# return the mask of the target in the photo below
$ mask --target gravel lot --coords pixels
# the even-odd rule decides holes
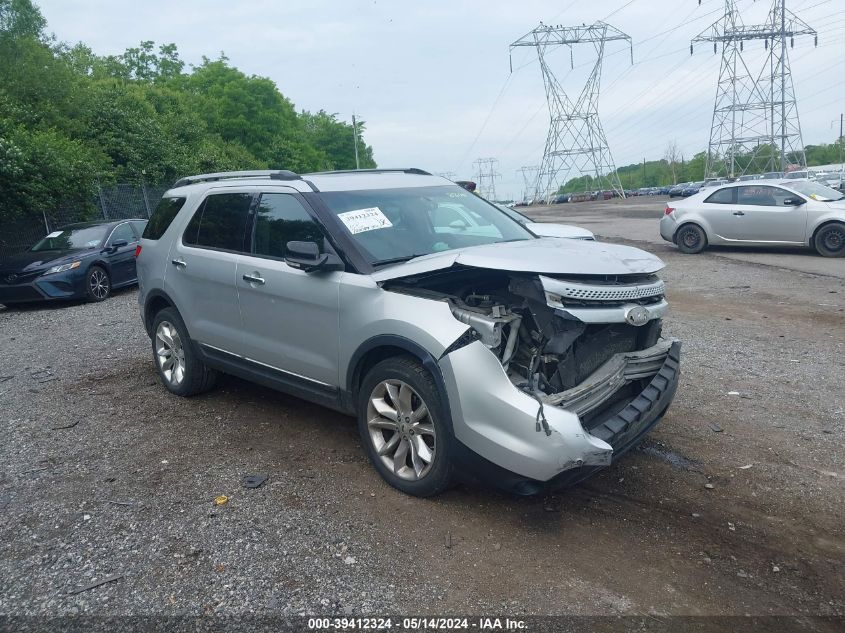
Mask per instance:
[[[674,406],[642,447],[582,486],[552,497],[522,499],[462,486],[432,500],[411,499],[384,484],[365,460],[351,418],[229,377],[212,393],[188,400],[171,396],[158,384],[133,290],[123,291],[105,303],[0,309],[0,423],[5,434],[0,453],[0,614],[208,614],[394,613],[625,614],[800,614],[845,615],[845,449],[845,403],[845,281],[841,276],[810,273],[712,252],[688,257],[659,242],[632,242],[664,257],[672,310],[666,322],[668,333],[684,340],[683,378]],[[253,491],[241,487],[243,475],[268,473],[268,483]],[[616,208],[619,218],[656,225],[656,216]],[[213,505],[218,494],[230,497],[226,505]],[[109,583],[74,593],[112,576]],[[578,218],[577,204],[564,215]]]

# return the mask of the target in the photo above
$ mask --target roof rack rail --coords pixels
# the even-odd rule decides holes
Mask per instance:
[[[361,173],[402,173],[431,176],[431,173],[418,168],[411,167],[413,168],[369,168],[365,169],[335,170],[317,172],[313,172],[308,175],[348,174]]]
[[[300,175],[288,170],[251,170],[247,171],[237,171],[210,173],[184,177],[176,181],[173,186],[174,188],[203,182],[210,182],[222,180],[253,178],[268,178],[278,180],[301,180]]]

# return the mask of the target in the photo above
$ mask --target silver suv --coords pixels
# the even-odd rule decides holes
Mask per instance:
[[[674,396],[679,376],[680,342],[661,338],[661,318],[667,309],[659,259],[636,248],[585,241],[539,237],[489,203],[449,181],[416,169],[296,174],[286,171],[216,173],[184,178],[166,193],[146,228],[137,253],[140,308],[162,384],[176,395],[190,396],[212,388],[219,371],[236,375],[356,416],[364,449],[384,480],[406,493],[423,496],[439,493],[458,477],[497,485],[522,495],[579,482],[631,448],[660,420]],[[472,226],[454,226],[454,209],[475,219]]]

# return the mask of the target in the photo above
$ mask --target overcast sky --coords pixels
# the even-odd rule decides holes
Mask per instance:
[[[36,0],[48,21],[48,30],[67,43],[84,42],[100,54],[117,54],[143,40],[177,44],[183,59],[191,65],[224,52],[242,72],[270,77],[298,109],[328,110],[349,121],[353,111],[367,122],[366,138],[380,166],[416,166],[434,172],[454,172],[458,178],[473,178],[473,161],[481,156],[498,158],[497,197],[517,198],[523,189],[518,167],[540,163],[548,125],[545,95],[534,48],[515,49],[511,74],[507,47],[540,23],[574,25],[605,20],[634,38],[634,67],[624,42],[608,43],[603,71],[599,113],[617,166],[660,157],[673,139],[688,156],[707,147],[720,58],[703,44],[690,56],[688,42],[720,16],[724,0],[645,0],[542,1],[436,0],[409,2],[381,0],[253,0],[249,2],[206,0]],[[819,47],[814,50],[812,37],[798,38],[790,56],[805,143],[833,142],[838,134],[839,113],[845,110],[845,16],[841,0],[787,0],[787,6],[819,32]],[[550,59],[564,89],[576,95],[595,57],[590,44],[573,48],[574,71],[566,49]],[[745,24],[761,23],[771,5],[767,0],[737,0]],[[753,62],[755,46],[762,65],[763,43],[755,42],[746,49]]]

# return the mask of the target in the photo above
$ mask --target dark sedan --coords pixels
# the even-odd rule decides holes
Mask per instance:
[[[49,233],[27,251],[11,256],[0,264],[0,304],[65,299],[87,299],[91,301],[102,301],[110,295],[111,290],[136,283],[135,249],[147,220],[133,219],[107,222],[96,222],[73,224]]]
[[[681,197],[688,197],[696,194],[704,187],[704,181],[697,182],[691,183],[681,191]]]

